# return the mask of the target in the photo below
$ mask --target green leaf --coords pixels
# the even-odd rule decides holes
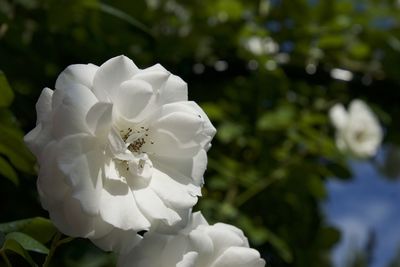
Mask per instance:
[[[0,108],[0,125],[14,126],[15,127],[17,126],[17,122],[13,114],[9,109],[5,108]]]
[[[1,157],[0,158],[0,175],[1,175],[8,179],[16,185],[20,184],[19,183],[18,177],[16,172],[15,171],[6,160]]]
[[[33,260],[29,254],[16,240],[12,239],[7,239],[4,244],[1,250],[10,251],[12,251],[18,254],[24,258],[30,265],[31,266],[37,267],[36,263]]]
[[[22,232],[26,234],[43,243],[49,242],[57,230],[50,220],[45,218],[39,217],[32,218],[4,223],[0,224],[0,232],[6,233],[15,232]]]
[[[13,100],[14,96],[14,94],[9,84],[5,75],[1,70],[0,72],[0,107],[6,107],[10,106]]]
[[[2,133],[0,136],[0,153],[6,156],[12,164],[16,169],[22,171],[32,174],[34,173],[33,167],[34,165],[34,158],[23,142],[23,135],[21,131],[17,128],[4,125],[0,125],[0,132]]]
[[[6,240],[11,239],[12,239],[18,242],[24,249],[35,252],[44,254],[48,254],[49,250],[49,249],[45,247],[45,246],[35,239],[24,233],[20,232],[13,232],[6,235]]]
[[[44,244],[51,240],[54,235],[57,231],[57,230],[51,221],[48,219],[40,217],[36,217],[31,220],[30,223],[27,224],[21,229],[18,231],[25,233],[39,241]]]

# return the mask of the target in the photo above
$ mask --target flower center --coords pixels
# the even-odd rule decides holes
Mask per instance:
[[[140,151],[141,147],[147,142],[143,139],[145,138],[140,138],[136,140],[130,144],[129,144],[128,148],[131,152],[140,153]]]
[[[127,150],[131,152],[131,155],[123,159],[121,157],[119,164],[118,164],[121,169],[122,173],[127,173],[124,175],[132,174],[146,179],[147,178],[151,177],[152,170],[152,163],[147,154],[146,151],[143,151],[144,145],[149,142],[154,145],[154,141],[149,140],[149,128],[140,126],[133,128],[128,128],[124,130],[120,130],[120,135],[126,146]]]
[[[139,153],[137,154],[143,153],[147,153],[141,150],[141,149],[147,142],[146,138],[150,135],[148,133],[150,128],[146,128],[142,126],[139,129],[135,130],[129,127],[127,130],[121,130],[120,133],[121,137],[126,144],[128,144],[128,150],[132,152],[133,153]],[[151,141],[151,144],[155,143]]]

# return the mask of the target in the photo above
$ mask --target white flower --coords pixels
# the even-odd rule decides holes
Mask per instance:
[[[383,132],[378,120],[371,110],[363,101],[356,99],[351,102],[348,111],[346,111],[342,104],[337,104],[331,108],[329,115],[331,120],[337,131],[336,136],[336,143],[339,149],[346,152],[349,152],[358,157],[363,158],[374,156],[379,148],[383,138]]]
[[[167,71],[160,64],[141,70],[127,57],[119,56],[109,60],[99,67],[94,65],[71,65],[58,76],[54,91],[45,87],[37,103],[37,126],[25,136],[25,141],[37,158],[40,168],[37,184],[42,205],[49,213],[56,226],[64,233],[71,236],[87,237],[104,250],[127,250],[140,241],[139,231],[173,232],[185,226],[192,206],[197,202],[207,162],[207,152],[215,130],[207,116],[197,104],[187,101],[187,85],[183,80]]]
[[[119,255],[118,267],[170,267],[174,266],[181,267],[261,267],[265,266],[265,261],[261,259],[258,251],[249,247],[248,241],[241,230],[231,225],[220,223],[209,225],[200,212],[196,212],[192,216],[191,220],[187,227],[181,231],[178,235],[146,234],[140,246],[136,247],[128,253]]]

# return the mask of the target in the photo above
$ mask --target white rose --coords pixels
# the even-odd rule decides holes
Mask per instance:
[[[258,251],[249,247],[248,241],[241,230],[231,225],[220,223],[209,225],[200,212],[196,212],[192,216],[191,220],[187,227],[181,231],[178,235],[165,235],[154,233],[146,234],[141,244],[128,253],[119,255],[118,267],[170,267],[174,266],[181,267],[261,267],[265,266],[265,261],[261,259]]]
[[[215,130],[207,116],[197,104],[187,101],[187,85],[183,80],[167,71],[160,64],[141,70],[127,57],[119,56],[109,60],[99,67],[94,65],[71,65],[58,76],[54,91],[47,88],[43,90],[37,103],[37,126],[25,136],[25,142],[36,156],[40,167],[37,184],[41,202],[58,228],[64,233],[71,236],[87,237],[104,250],[128,250],[142,239],[136,232],[147,231],[174,232],[186,225],[190,210],[201,194],[204,173],[207,163],[207,152]]]
[[[349,152],[358,157],[363,158],[374,156],[379,148],[383,138],[383,132],[378,120],[371,110],[363,101],[356,99],[350,103],[348,111],[340,104],[337,104],[331,108],[329,114],[331,120],[337,131],[336,134],[336,143],[339,149],[346,152]]]

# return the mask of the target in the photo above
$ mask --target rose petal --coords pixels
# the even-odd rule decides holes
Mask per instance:
[[[88,112],[86,116],[86,122],[89,129],[93,135],[104,139],[108,134],[111,129],[112,125],[112,112],[113,104],[100,102],[93,105]]]
[[[48,88],[44,88],[42,91],[36,104],[37,120],[36,124],[37,123],[44,121],[46,121],[51,113],[52,106],[52,102],[53,90],[52,90]]]
[[[169,176],[183,184],[188,185],[193,183],[196,188],[203,185],[204,182],[203,177],[205,171],[207,167],[207,154],[202,148],[197,154],[192,157],[178,157],[170,156],[152,155],[151,158],[157,168],[165,173]]]
[[[159,70],[152,68],[147,68],[136,74],[133,78],[135,80],[140,80],[144,81],[149,84],[150,84],[154,91],[154,93],[156,93],[162,88],[169,78],[170,74],[171,75],[168,71],[164,69],[164,70],[159,69]]]
[[[128,119],[134,119],[135,121],[139,121],[142,119],[137,117],[145,111],[145,107],[149,104],[151,99],[153,95],[153,90],[149,83],[138,79],[135,79],[123,82],[115,95],[113,99],[117,109],[122,115]]]
[[[239,246],[250,247],[247,239],[239,228],[228,224],[221,223],[217,223],[207,229],[207,234],[211,237],[213,241],[215,246],[221,249],[231,246]]]
[[[102,101],[109,101],[111,96],[112,99],[121,83],[131,78],[134,74],[138,72],[139,70],[132,60],[124,56],[118,56],[113,58],[112,58],[101,65],[97,71],[94,77],[93,86],[93,90],[98,99]]]
[[[149,186],[156,192],[159,197],[171,207],[179,209],[185,208],[187,209],[193,207],[197,202],[197,197],[190,192],[187,186],[176,181],[172,178],[157,169],[154,169],[152,178]]]
[[[60,169],[72,187],[73,197],[79,200],[83,210],[89,214],[94,215],[98,214],[100,205],[100,199],[103,187],[102,178],[103,173],[102,170],[103,164],[105,160],[102,152],[96,149],[96,138],[83,134],[72,135],[61,140],[57,157],[57,163]]]
[[[200,264],[199,266],[197,261],[199,254],[196,252],[195,252],[192,251],[187,253],[183,256],[183,259],[176,264],[176,267],[192,267],[201,266]]]
[[[218,258],[210,267],[265,267],[265,261],[260,258],[259,252],[253,249],[244,247],[230,247],[224,252]]]
[[[97,246],[106,251],[117,251],[123,254],[129,251],[139,243],[142,239],[142,237],[132,230],[125,231],[115,228],[104,236],[100,238],[90,238],[91,241]]]
[[[214,244],[212,239],[202,231],[200,230],[194,229],[193,231],[189,233],[188,238],[188,239],[190,246],[190,250],[195,250],[197,253],[202,256],[198,258],[198,263],[197,261],[198,266],[208,266],[212,260],[212,256],[216,253],[216,248]]]
[[[98,66],[91,64],[74,64],[76,65],[71,65],[66,68],[57,78],[55,88],[59,90],[68,90],[72,87],[75,87],[76,84],[81,84],[88,88],[92,88],[93,82],[94,77],[97,70],[98,70]]]
[[[53,126],[55,137],[60,138],[69,135],[85,132],[90,132],[87,126],[85,119],[87,113],[92,106],[97,103],[97,100],[91,91],[87,87],[79,85],[75,85],[74,87],[70,87],[67,92],[66,90],[63,94],[62,102],[54,108]],[[58,94],[59,91],[55,90],[54,97]]]
[[[149,188],[146,188],[133,191],[137,204],[139,208],[145,215],[149,219],[152,224],[156,224],[155,221],[159,221],[170,226],[176,225],[181,219],[179,215],[175,210],[171,209],[165,205],[153,190]]]
[[[144,236],[145,238],[141,241],[140,246],[137,246],[133,249],[127,253],[120,254],[118,261],[117,266],[122,267],[138,267],[161,266],[163,260],[161,256],[154,257],[154,251],[163,251],[167,244],[168,239],[168,235],[154,234],[149,235],[147,232]],[[150,247],[152,249],[147,249]]]
[[[59,202],[63,200],[69,191],[68,186],[64,180],[64,176],[57,167],[56,162],[56,157],[59,150],[59,145],[55,141],[51,141],[45,148],[42,153],[41,159],[42,158],[47,160],[47,164],[43,164],[39,170],[39,173],[37,181],[37,185],[44,197],[45,202],[41,204],[44,204],[50,202]]]
[[[103,219],[114,226],[123,230],[132,230],[136,231],[147,230],[150,228],[150,223],[138,208],[134,197],[127,184],[116,180],[107,179],[104,184],[104,188],[101,197],[100,210],[100,214]]]
[[[188,97],[188,90],[187,83],[183,81],[180,77],[171,74],[168,79],[164,86],[160,90],[160,99],[162,102],[164,104],[182,101],[187,101]]]

